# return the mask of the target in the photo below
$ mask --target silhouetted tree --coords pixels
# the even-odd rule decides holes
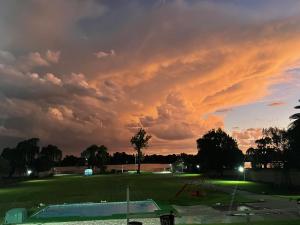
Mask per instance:
[[[290,144],[290,148],[287,154],[287,156],[288,166],[292,168],[300,168],[300,122],[300,113],[296,113],[289,117],[293,120],[289,126],[288,131],[288,136]],[[296,109],[300,109],[300,105],[299,105],[294,108]]]
[[[244,158],[242,151],[238,147],[236,140],[229,136],[229,135],[219,128],[218,130],[212,130],[207,133],[197,140],[197,145],[199,158],[202,169],[211,170],[218,170],[222,175],[223,169],[232,169],[237,166],[243,164]]]
[[[8,175],[10,170],[10,166],[9,161],[0,156],[0,178]]]
[[[32,138],[27,140],[19,142],[16,147],[18,154],[20,154],[24,164],[28,167],[32,167],[34,161],[38,156],[40,148],[38,145],[39,143],[39,139],[37,138]]]
[[[22,163],[21,155],[17,152],[16,148],[4,148],[1,154],[2,157],[9,162],[10,167],[9,174],[8,176],[11,177],[17,172],[22,173],[25,171],[26,167],[26,165]]]
[[[271,128],[263,129],[262,133],[262,137],[256,140],[256,148],[249,148],[246,153],[247,160],[251,162],[252,168],[267,168],[269,164],[271,168],[283,168],[286,164],[286,159],[285,155],[289,148],[289,142],[286,130],[273,127],[269,127]]]
[[[178,155],[173,154],[171,155],[160,155],[155,154],[151,155],[145,155],[143,159],[143,162],[146,163],[158,163],[167,164],[171,164],[177,161],[180,156]]]
[[[86,159],[87,162],[89,167],[93,169],[96,167],[100,168],[100,172],[104,172],[106,163],[107,163],[109,155],[107,152],[107,148],[103,145],[99,146],[95,145],[91,145],[91,146],[81,153],[81,156]]]
[[[259,157],[258,157],[260,165],[262,165],[259,167],[267,168],[267,165],[271,163],[274,154],[274,150],[272,147],[272,139],[269,137],[263,137],[261,138],[256,140],[255,143],[257,144],[257,148],[256,150]]]
[[[137,152],[137,160],[138,166],[137,173],[140,174],[140,167],[142,155],[142,149],[148,147],[149,140],[151,139],[151,135],[147,135],[146,131],[142,128],[140,128],[138,132],[132,137],[130,141],[132,145]]]
[[[47,146],[42,148],[41,153],[40,151],[40,156],[47,158],[48,160],[54,163],[59,163],[61,161],[62,157],[62,152],[57,146],[53,145],[49,145]]]
[[[261,168],[260,158],[259,153],[256,148],[250,147],[246,152],[246,157],[245,155],[246,160],[244,161],[247,161],[251,163],[251,167],[255,169],[256,168]]]
[[[185,170],[185,164],[183,160],[184,159],[178,158],[172,165],[172,172],[184,172]]]
[[[104,173],[106,169],[106,165],[109,159],[109,153],[107,152],[108,148],[103,145],[101,145],[98,149],[96,155],[97,162],[97,166],[100,170],[101,173]]]
[[[289,141],[287,133],[288,132],[284,129],[280,129],[275,127],[271,127],[267,129],[263,129],[263,136],[268,137],[272,140],[271,141],[269,145],[269,150],[270,148],[272,152],[271,155],[272,167],[278,168],[285,167],[287,162],[286,158],[286,154],[289,148]]]
[[[145,155],[143,158],[143,163],[152,163],[171,164],[175,162],[180,156],[181,155],[174,155],[176,154],[168,155],[160,155],[154,154],[152,155]],[[110,163],[113,164],[133,164],[135,161],[135,155],[133,154],[128,154],[124,152],[116,152],[111,155],[110,158]],[[192,155],[186,155],[187,161],[191,161],[191,158],[196,157]]]
[[[85,150],[81,153],[81,156],[86,159],[87,165],[88,163],[89,168],[93,168],[92,169],[97,165],[97,161],[96,154],[98,150],[99,147],[96,145],[92,145],[90,146]]]
[[[110,163],[113,164],[133,164],[135,160],[135,156],[133,155],[128,154],[124,152],[115,152],[110,158]]]
[[[33,168],[34,168],[36,172],[38,172],[49,171],[52,167],[53,169],[54,164],[53,162],[49,160],[46,156],[39,156],[34,162]]]
[[[39,139],[37,138],[33,138],[19,142],[15,148],[5,148],[2,153],[1,155],[4,159],[8,160],[10,164],[11,170],[9,174],[10,178],[15,172],[21,173],[25,173],[26,169],[30,168],[34,168],[35,161],[39,153],[39,145],[38,147]]]
[[[179,156],[178,154],[178,159],[181,159],[183,162],[184,163],[184,167],[185,171],[190,172],[195,172],[200,170],[198,169],[197,168],[198,163],[197,160],[198,162],[198,158],[197,156],[183,153],[182,152]]]
[[[35,161],[35,168],[38,172],[50,170],[52,168],[60,162],[62,157],[62,151],[56,146],[52,145],[48,145],[48,146],[43,147],[38,157]]]
[[[85,164],[85,158],[73,156],[74,155],[66,155],[61,162],[61,166],[84,166]]]

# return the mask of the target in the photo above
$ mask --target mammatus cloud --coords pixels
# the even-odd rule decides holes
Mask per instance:
[[[40,53],[36,52],[32,52],[31,54],[30,52],[26,58],[24,58],[24,62],[25,66],[31,67],[40,66],[49,66],[49,64],[47,60],[42,57]]]
[[[300,47],[299,4],[293,5],[293,11],[285,11],[284,15],[276,11],[278,4],[253,10],[229,3],[222,3],[218,1],[178,1],[153,4],[136,3],[122,4],[115,8],[111,2],[106,4],[95,1],[73,1],[63,2],[54,0],[50,2],[44,1],[32,1],[20,4],[4,3],[0,10],[0,22],[5,15],[5,24],[0,23],[1,40],[0,63],[0,129],[19,138],[38,136],[45,142],[59,145],[67,152],[76,153],[91,144],[105,144],[113,151],[131,151],[130,138],[140,125],[153,135],[148,153],[196,153],[195,140],[211,128],[226,127],[223,120],[233,107],[257,101],[271,92],[269,87],[282,81],[285,70],[295,66],[300,59],[299,51]],[[233,131],[234,137],[238,139],[242,149],[248,148],[259,135],[260,129]],[[30,31],[27,38],[20,38],[25,31]],[[2,147],[7,143],[3,140]]]
[[[101,58],[103,58],[111,56],[115,56],[115,51],[114,50],[110,50],[110,52],[99,51],[93,54],[96,56],[96,57],[100,59]]]
[[[45,76],[45,79],[50,82],[56,85],[60,85],[62,84],[62,80],[54,75],[55,74],[49,73],[48,72]]]
[[[48,110],[48,112],[49,116],[53,118],[54,119],[61,121],[65,118],[64,117],[62,113],[59,109],[50,107]]]
[[[58,62],[60,58],[60,53],[61,55],[60,51],[55,51],[47,50],[46,55],[47,60],[53,63],[58,63]]]

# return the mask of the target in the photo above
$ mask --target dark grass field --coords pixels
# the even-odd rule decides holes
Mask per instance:
[[[35,211],[40,203],[49,204],[75,203],[82,202],[119,201],[126,201],[126,188],[128,184],[130,188],[130,196],[131,200],[141,200],[152,199],[158,203],[162,208],[168,208],[171,204],[184,205],[206,204],[209,205],[219,202],[226,204],[230,202],[231,195],[211,190],[204,190],[201,186],[194,184],[189,185],[180,195],[176,197],[176,193],[187,183],[191,183],[199,181],[201,177],[198,175],[165,175],[143,174],[139,175],[133,174],[122,174],[120,175],[97,175],[89,177],[68,175],[70,176],[57,176],[46,179],[39,179],[15,182],[7,184],[3,183],[0,189],[0,215],[2,219],[7,210],[12,208],[23,207],[27,208],[31,213]],[[236,201],[245,202],[249,200],[237,195]],[[197,190],[200,196],[192,196]]]
[[[299,198],[300,194],[300,188],[298,187],[290,187],[274,185],[265,183],[261,183],[249,181],[238,180],[234,180],[214,179],[210,179],[209,182],[215,185],[229,187],[233,187],[238,186],[238,189],[248,191],[253,193],[262,194],[278,195],[283,197],[287,197],[293,199]]]

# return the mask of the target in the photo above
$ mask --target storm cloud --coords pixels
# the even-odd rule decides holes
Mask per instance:
[[[225,127],[223,115],[214,113],[257,101],[270,93],[270,87],[281,82],[287,70],[298,67],[300,57],[300,1],[268,1],[268,4],[257,1],[130,1],[58,1],[17,1],[0,1],[0,147],[11,145],[12,141],[32,137],[40,137],[43,143],[57,144],[67,153],[78,153],[90,144],[106,144],[111,151],[131,151],[129,139],[139,126],[143,126],[154,137],[148,152],[161,153],[196,152],[195,139],[208,130],[219,127]],[[256,137],[258,132],[246,131],[233,134],[245,146],[246,135]]]

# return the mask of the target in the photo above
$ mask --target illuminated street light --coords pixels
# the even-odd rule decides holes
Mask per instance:
[[[32,173],[32,170],[27,170],[27,174],[29,177]]]
[[[197,169],[201,168],[200,167],[200,165],[196,165]]]
[[[245,182],[245,176],[246,176],[244,167],[243,166],[239,166],[238,171],[241,173],[243,173],[243,178]]]
[[[239,165],[238,171],[242,173],[244,172],[244,167],[240,166]]]

